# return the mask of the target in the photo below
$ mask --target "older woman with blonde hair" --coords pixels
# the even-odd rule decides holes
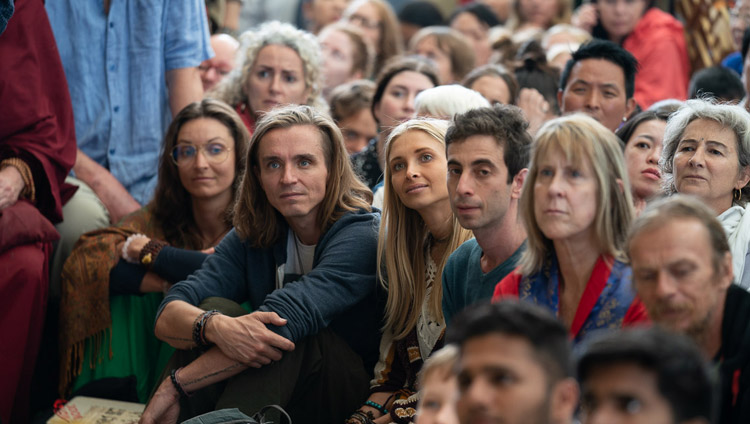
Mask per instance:
[[[462,228],[452,212],[446,184],[447,166],[444,138],[449,122],[440,120],[420,118],[405,122],[394,129],[388,138],[386,150],[385,195],[378,245],[378,260],[381,282],[388,292],[385,313],[385,324],[380,346],[380,360],[376,366],[368,400],[350,419],[350,423],[368,422],[409,422],[413,420],[417,401],[416,390],[417,373],[429,355],[441,347],[445,324],[441,308],[442,296],[441,273],[447,259],[460,244],[471,238],[471,232]]]
[[[715,211],[726,232],[732,253],[735,282],[746,289],[750,289],[750,268],[747,264],[750,240],[750,216],[748,204],[750,191],[750,114],[740,105],[716,104],[709,100],[689,100],[670,117],[665,128],[661,163],[666,194],[679,193],[688,194],[698,197]]]
[[[529,172],[521,196],[521,213],[528,236],[527,247],[516,270],[504,278],[496,287],[493,302],[511,296],[548,308],[564,323],[575,342],[580,342],[595,330],[617,328],[647,319],[645,309],[631,287],[631,270],[625,262],[624,245],[634,209],[621,147],[615,135],[592,118],[581,114],[574,114],[549,121],[538,132],[533,145]]]
[[[243,63],[226,77],[211,91],[205,96],[220,99],[236,109],[251,134],[254,130],[255,123],[261,115],[281,105],[294,104],[302,104],[325,109],[325,103],[321,96],[322,84],[321,77],[322,55],[319,43],[314,35],[298,29],[289,24],[274,21],[263,24],[257,31],[247,31],[241,35],[238,62]]]

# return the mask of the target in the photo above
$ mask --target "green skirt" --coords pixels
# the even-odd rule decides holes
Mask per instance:
[[[175,349],[154,336],[154,324],[158,308],[163,298],[162,293],[150,293],[142,296],[124,295],[110,297],[110,308],[112,320],[111,339],[107,331],[101,341],[96,359],[92,363],[93,343],[86,343],[81,374],[74,380],[72,392],[95,380],[106,378],[123,378],[132,376],[136,377],[138,399],[142,403],[146,403],[154,387],[160,383],[163,370]],[[248,313],[252,310],[248,302],[241,305]],[[112,354],[109,358],[110,342]]]
[[[174,351],[172,347],[156,338],[153,330],[156,313],[163,298],[162,293],[151,293],[142,296],[128,295],[110,296],[110,308],[112,320],[111,339],[109,332],[105,332],[104,337],[100,338],[101,344],[98,348],[98,357],[92,362],[93,347],[91,343],[86,343],[82,371],[73,384],[73,392],[90,382],[104,378],[120,378],[136,376],[138,400],[145,403],[168,360]],[[112,354],[110,359],[110,341]]]

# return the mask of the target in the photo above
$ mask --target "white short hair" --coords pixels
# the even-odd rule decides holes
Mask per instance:
[[[417,116],[426,116],[441,119],[451,119],[457,114],[464,113],[470,110],[490,106],[490,104],[480,93],[457,84],[452,84],[430,88],[419,93],[415,100],[415,105]]]

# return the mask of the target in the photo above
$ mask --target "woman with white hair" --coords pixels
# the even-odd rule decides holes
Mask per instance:
[[[452,119],[454,115],[466,112],[473,109],[490,106],[489,101],[483,97],[480,93],[457,84],[434,87],[423,91],[418,94],[415,99],[415,105],[418,117],[425,116],[440,119]]]
[[[239,52],[241,64],[206,96],[222,100],[236,109],[250,132],[254,131],[255,123],[261,114],[281,105],[296,104],[304,104],[320,108],[325,105],[321,95],[321,76],[322,56],[319,44],[315,36],[285,23],[274,21],[263,24],[257,31],[247,31],[240,36],[241,46]]]
[[[747,202],[750,196],[750,114],[739,105],[717,104],[712,101],[695,99],[687,101],[668,121],[664,136],[664,146],[661,162],[665,188],[668,194],[681,193],[697,196],[715,211],[727,234],[732,254],[735,283],[746,289],[750,289],[750,269],[747,265],[750,239],[750,215]]]

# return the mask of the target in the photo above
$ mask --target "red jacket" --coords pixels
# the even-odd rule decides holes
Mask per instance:
[[[640,20],[632,32],[624,40],[623,47],[636,57],[640,65],[635,81],[635,100],[644,110],[657,101],[672,98],[680,100],[686,100],[689,81],[690,67],[683,25],[671,15],[654,7],[648,10]]]

